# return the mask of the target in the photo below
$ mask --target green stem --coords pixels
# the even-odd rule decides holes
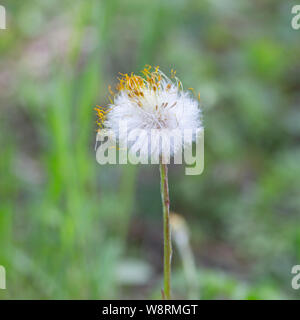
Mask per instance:
[[[171,290],[171,261],[172,251],[171,240],[170,217],[169,210],[170,202],[169,198],[168,179],[168,169],[166,164],[161,163],[160,166],[161,188],[161,192],[163,211],[163,218],[164,240],[164,298],[168,300],[171,298],[170,292]]]

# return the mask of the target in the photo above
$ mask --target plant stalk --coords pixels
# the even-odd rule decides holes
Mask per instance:
[[[168,169],[166,164],[160,163],[160,168],[161,188],[161,192],[163,211],[163,219],[164,241],[164,299],[168,300],[171,299],[171,263],[172,251],[171,236],[170,215],[169,211],[170,203],[169,197],[168,178]]]

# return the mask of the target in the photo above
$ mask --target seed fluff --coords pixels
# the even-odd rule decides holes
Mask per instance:
[[[176,72],[172,70],[170,79],[157,67],[146,66],[141,72],[141,75],[129,74],[121,74],[115,92],[109,87],[110,97],[111,104],[107,107],[97,107],[98,122],[99,127],[98,134],[100,134],[104,128],[115,133],[120,145],[130,146],[128,138],[134,130],[140,130],[138,136],[131,143],[130,152],[138,153],[143,157],[148,157],[149,154],[156,157],[164,157],[169,147],[168,154],[173,156],[181,150],[183,134],[186,129],[192,130],[194,133],[196,129],[202,129],[201,111],[199,105],[198,100],[194,96],[193,90],[184,91],[181,81],[176,76]],[[122,127],[126,122],[126,127]]]

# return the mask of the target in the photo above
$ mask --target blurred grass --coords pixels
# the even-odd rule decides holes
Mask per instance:
[[[170,168],[172,208],[185,216],[190,229],[192,249],[195,255],[201,298],[247,299],[298,298],[290,287],[291,265],[299,264],[300,254],[299,212],[300,207],[299,136],[299,98],[300,78],[298,33],[290,28],[290,4],[278,0],[248,1],[221,1],[171,0],[146,2],[137,0],[83,1],[1,1],[8,13],[8,29],[0,32],[0,144],[0,263],[7,268],[7,291],[0,291],[0,298],[31,299],[108,298],[159,298],[162,274],[161,215],[157,167],[113,166],[98,166],[95,159],[94,146],[96,125],[93,106],[107,104],[107,86],[115,82],[118,72],[137,72],[145,64],[160,65],[165,72],[175,67],[186,88],[192,87],[201,92],[204,110],[206,147],[205,152],[205,172],[200,176],[184,176],[182,168]],[[174,256],[174,297],[188,297],[182,265],[175,249]],[[131,275],[117,271],[133,264],[141,283],[130,280]]]

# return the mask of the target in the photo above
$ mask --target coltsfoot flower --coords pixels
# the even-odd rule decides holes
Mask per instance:
[[[141,75],[129,74],[121,74],[115,93],[110,88],[111,100],[111,104],[106,108],[100,107],[96,108],[99,119],[98,123],[100,127],[99,132],[103,128],[114,131],[120,145],[127,146],[131,145],[130,152],[138,153],[143,157],[149,157],[149,155],[156,157],[163,157],[173,156],[181,149],[183,136],[186,129],[196,132],[196,129],[202,128],[201,112],[198,101],[194,96],[192,90],[184,91],[182,84],[176,76],[176,72],[171,71],[171,78],[169,78],[157,67],[153,69],[151,66],[146,66]]]
[[[163,213],[164,248],[164,288],[161,293],[164,299],[171,299],[171,265],[172,251],[170,217],[169,211],[170,205],[168,181],[168,165],[171,156],[182,155],[183,149],[192,145],[193,139],[197,139],[197,135],[203,132],[200,107],[197,100],[191,92],[183,90],[183,85],[172,70],[170,79],[156,67],[146,66],[141,76],[133,74],[121,74],[115,93],[110,88],[111,98],[111,103],[107,108],[97,107],[99,130],[97,140],[103,142],[107,136],[108,141],[118,142],[121,149],[129,150],[129,159],[131,154],[139,154],[139,160],[151,158],[151,163],[159,163],[161,194]],[[106,163],[106,159],[102,162],[102,151],[99,163]],[[188,131],[189,138],[185,139]],[[100,145],[97,151],[102,150]]]

